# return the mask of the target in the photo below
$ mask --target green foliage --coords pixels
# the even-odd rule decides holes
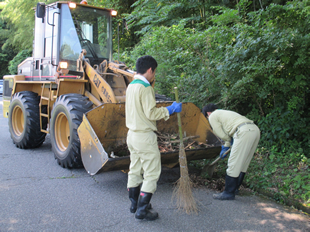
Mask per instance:
[[[0,51],[0,77],[1,77],[8,74],[9,73],[8,66],[9,61],[14,57],[15,53],[12,47],[9,46],[4,49],[1,48]]]
[[[176,84],[179,88],[181,101],[190,101],[201,107],[208,102],[217,102],[221,108],[231,109],[246,115],[258,123],[262,131],[262,137],[261,144],[271,147],[276,144],[280,150],[285,147],[303,147],[305,154],[310,154],[309,141],[309,120],[310,112],[308,108],[310,84],[308,72],[308,65],[310,61],[309,51],[310,43],[309,34],[310,28],[309,11],[305,11],[306,6],[301,3],[295,5],[289,4],[284,6],[270,5],[266,10],[249,13],[241,17],[232,25],[233,20],[224,14],[232,10],[221,8],[224,15],[214,15],[211,20],[217,24],[201,31],[194,28],[186,28],[186,20],[180,21],[179,25],[154,27],[149,32],[145,34],[140,42],[130,54],[132,64],[139,56],[147,54],[154,56],[158,61],[159,65],[156,77],[156,90],[161,93],[173,98],[171,91]]]
[[[5,6],[5,2],[1,1],[0,2],[0,10],[2,10]]]
[[[22,49],[32,49],[33,32],[34,24],[34,10],[32,9],[38,1],[32,0],[26,0],[28,1],[20,0],[12,0],[7,2],[1,14],[10,25],[10,39],[6,41],[6,45],[10,45],[17,48]]]
[[[310,159],[305,156],[301,148],[301,150],[293,152],[288,152],[284,149],[280,152],[276,151],[278,150],[275,146],[268,150],[264,148],[257,149],[259,153],[255,154],[247,173],[247,177],[245,180],[248,187],[255,189],[264,189],[275,193],[275,199],[280,201],[284,198],[295,198],[305,205],[310,206],[310,176],[309,171]]]
[[[28,57],[32,56],[31,55],[31,50],[26,50],[28,49],[24,50],[23,50],[18,53],[14,58],[14,59],[9,62],[9,70],[10,74],[17,74],[18,65],[24,60]]]
[[[308,125],[310,124],[309,118],[305,118],[299,113],[295,113],[301,111],[286,111],[282,108],[274,108],[270,113],[258,120],[258,125],[262,133],[261,138],[261,146],[267,147],[271,147],[276,143],[278,150],[288,150],[292,152],[299,150],[303,151],[302,147],[304,147],[305,152],[309,150],[309,136],[307,136],[309,129]]]
[[[237,23],[241,21],[241,17],[238,14],[238,10],[232,9],[231,9],[224,7],[217,6],[212,8],[215,9],[220,13],[211,17],[212,22],[217,25],[229,25],[233,23]]]
[[[37,0],[11,0],[7,1],[1,13],[1,15],[6,22],[8,23],[9,27],[9,39],[5,42],[4,46],[11,46],[19,50],[32,49],[33,35],[33,30],[35,23],[34,19],[35,13],[34,9],[35,9],[37,3],[41,1]],[[55,1],[53,0],[48,0],[44,3],[48,4]]]
[[[7,26],[6,22],[1,19],[0,20],[0,77],[4,76],[4,75],[8,74],[8,63],[16,54],[15,50],[10,46],[3,46],[3,45],[9,37],[8,29]]]
[[[223,5],[223,3],[214,0],[210,1],[184,0],[159,0],[155,1],[151,0],[137,0],[132,6],[134,9],[131,14],[125,14],[128,22],[129,28],[134,28],[137,34],[142,35],[152,30],[152,28],[159,26],[171,26],[176,25],[182,20],[186,25],[186,27],[197,26],[201,28],[205,28],[208,23],[208,17],[212,15],[212,11],[211,7],[217,5]]]
[[[129,13],[131,12],[130,8],[133,3],[134,5],[135,0],[88,0],[88,4],[91,5],[105,8],[118,10],[117,11],[118,13],[118,15],[125,13]],[[79,0],[78,2],[80,2]]]

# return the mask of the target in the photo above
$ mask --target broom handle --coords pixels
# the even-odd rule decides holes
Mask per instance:
[[[179,132],[180,139],[180,143],[183,143],[183,135],[182,130],[181,117],[180,113],[177,113],[178,122]],[[175,94],[176,102],[179,103],[178,90],[178,88],[176,87],[174,87],[175,91]]]
[[[216,161],[217,163],[220,158],[221,160],[221,157],[219,157],[211,163],[210,166],[216,163]],[[227,154],[231,149],[230,147],[223,155]]]

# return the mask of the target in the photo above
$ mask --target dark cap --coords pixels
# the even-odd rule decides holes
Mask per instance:
[[[202,112],[204,115],[205,117],[207,114],[207,112],[212,112],[217,109],[218,109],[217,105],[213,103],[208,103],[210,104],[205,105],[202,110]]]

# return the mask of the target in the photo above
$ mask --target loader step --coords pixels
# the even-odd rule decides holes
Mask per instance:
[[[41,132],[43,132],[47,134],[49,133],[49,131],[42,129],[41,128]]]
[[[47,97],[41,96],[41,99],[45,100],[49,100],[49,98]]]
[[[41,112],[41,116],[49,118],[48,117],[50,116],[48,114],[42,113]]]

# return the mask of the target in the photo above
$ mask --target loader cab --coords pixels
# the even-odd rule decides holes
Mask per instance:
[[[18,66],[18,75],[25,75],[26,80],[51,80],[55,79],[54,75],[56,72],[59,62],[64,61],[68,63],[68,70],[77,70],[77,60],[83,48],[87,51],[86,58],[90,60],[91,65],[99,64],[104,60],[112,60],[112,14],[112,10],[64,1],[47,5],[39,2],[36,8],[35,27],[35,36],[33,46],[33,57],[29,57]],[[68,76],[64,78],[75,78],[75,76]]]
[[[76,70],[76,66],[79,55],[84,48],[87,51],[86,58],[88,58],[92,66],[95,64],[99,64],[104,60],[111,60],[112,54],[111,18],[111,12],[107,10],[99,10],[98,8],[94,8],[78,5],[75,8],[65,4],[61,6],[60,23],[60,33],[59,40],[60,38],[59,51],[59,61],[67,61],[69,65],[68,69],[72,70]]]

